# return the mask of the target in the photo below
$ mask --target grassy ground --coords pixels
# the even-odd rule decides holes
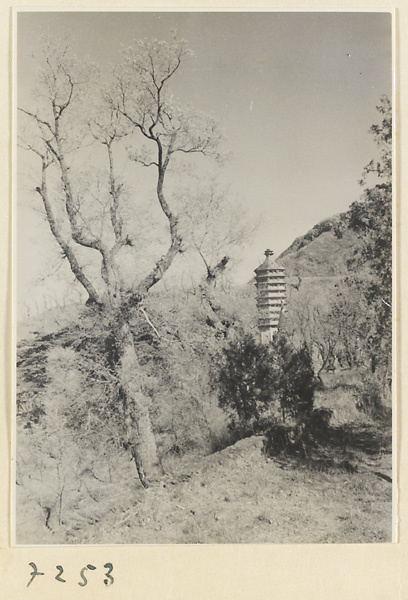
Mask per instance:
[[[282,457],[270,459],[263,452],[264,437],[256,436],[245,439],[219,452],[206,457],[188,456],[180,457],[168,456],[164,463],[166,474],[158,485],[147,490],[141,489],[134,467],[126,453],[116,456],[113,470],[97,460],[70,482],[66,478],[61,507],[61,524],[57,518],[57,508],[53,509],[46,524],[44,493],[42,502],[37,499],[27,478],[22,477],[17,489],[17,542],[24,544],[103,544],[290,543],[352,543],[391,542],[391,513],[392,501],[390,435],[386,436],[384,427],[358,415],[357,421],[333,428],[332,445],[315,450],[323,454],[338,457],[343,453],[353,465],[352,473],[338,466],[338,461],[329,469],[324,461]],[[41,489],[48,487],[45,479]]]

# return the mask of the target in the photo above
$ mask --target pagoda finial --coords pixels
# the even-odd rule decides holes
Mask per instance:
[[[266,257],[271,256],[274,254],[273,250],[269,249],[265,250],[265,253],[264,253]]]

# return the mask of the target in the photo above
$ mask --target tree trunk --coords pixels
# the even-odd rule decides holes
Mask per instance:
[[[120,385],[122,390],[125,430],[126,442],[131,451],[140,481],[144,487],[157,480],[163,475],[163,469],[158,454],[156,442],[149,413],[150,399],[142,393],[139,374],[140,368],[134,346],[133,336],[128,323],[124,322],[121,326],[117,336],[120,359],[119,368]]]

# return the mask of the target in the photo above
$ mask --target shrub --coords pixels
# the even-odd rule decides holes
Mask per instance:
[[[332,416],[333,414],[333,410],[326,408],[320,407],[322,408],[313,409],[311,412],[309,417],[306,422],[306,429],[307,433],[317,440],[321,440],[325,438],[327,434]]]
[[[282,336],[277,336],[274,341],[273,346],[278,369],[277,370],[277,381],[274,383],[279,394],[283,420],[288,416],[292,417],[297,421],[304,421],[309,417],[313,409],[314,395],[315,390],[318,384],[318,380],[315,376],[312,364],[312,359],[306,345],[297,349]]]
[[[384,387],[375,376],[372,376],[364,379],[361,393],[356,404],[357,409],[374,417],[381,416],[384,412],[384,398],[385,394]]]
[[[316,446],[316,442],[323,443],[327,440],[330,431],[329,426],[333,411],[326,408],[320,408],[312,410],[306,419],[302,423],[294,425],[282,424],[277,423],[271,424],[265,430],[265,437],[264,452],[270,456],[277,456],[283,454],[287,456],[292,456],[297,455],[306,458],[312,448]]]
[[[232,429],[240,429],[243,438],[246,432],[253,431],[259,422],[261,415],[275,402],[274,385],[276,377],[276,368],[271,347],[262,345],[256,341],[252,335],[246,334],[230,343],[223,351],[221,365],[216,369],[215,378],[218,389],[219,406],[230,413]]]
[[[221,364],[216,370],[215,378],[218,389],[219,406],[228,412],[231,419],[230,430],[234,432],[234,440],[253,434],[266,431],[271,425],[290,417],[299,425],[308,421],[313,411],[314,393],[318,381],[314,375],[311,358],[305,345],[298,350],[282,336],[277,336],[271,345],[262,345],[251,335],[246,334],[230,343],[223,351]]]
[[[301,455],[304,459],[306,452],[303,438],[304,428],[301,426],[292,426],[285,424],[272,424],[265,432],[264,452],[267,456],[274,457],[282,455],[287,456]]]

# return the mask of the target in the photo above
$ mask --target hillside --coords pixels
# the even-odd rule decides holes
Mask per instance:
[[[323,221],[316,225],[304,235],[297,238],[278,258],[278,262],[284,266],[288,277],[299,275],[306,278],[312,277],[317,278],[338,277],[346,275],[346,262],[360,246],[359,238],[351,231],[347,230],[341,238],[335,236],[335,227],[339,223],[341,215],[339,215]]]

